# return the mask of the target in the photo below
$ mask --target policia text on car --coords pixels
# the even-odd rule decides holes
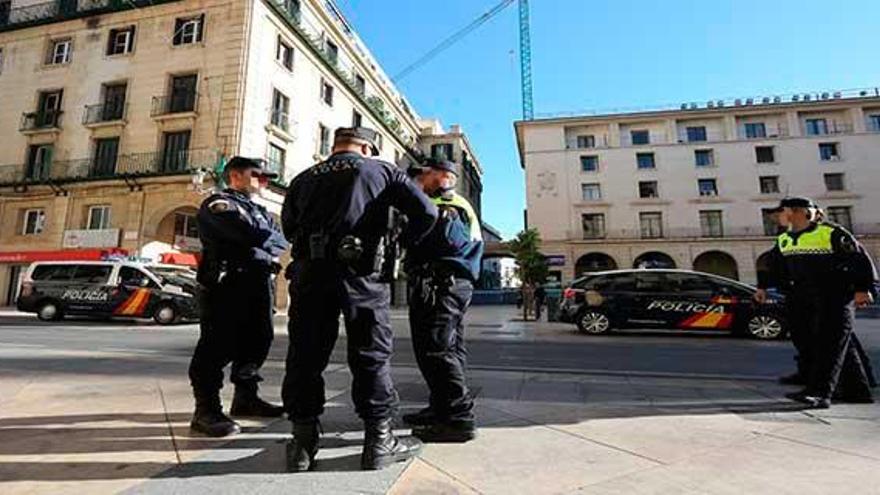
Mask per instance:
[[[864,249],[851,234],[839,226],[818,221],[818,207],[808,198],[784,198],[779,207],[789,230],[780,235],[770,253],[770,271],[758,282],[761,288],[755,297],[761,303],[766,297],[765,288],[776,285],[785,294],[789,328],[799,356],[799,369],[806,386],[803,390],[786,396],[814,408],[828,408],[832,400],[844,402],[873,402],[871,388],[875,384],[869,361],[853,331],[854,308],[869,305],[877,295],[878,278],[874,265]]]
[[[273,174],[264,169],[261,161],[236,156],[227,163],[224,173],[228,188],[207,198],[202,204],[197,217],[203,250],[197,278],[202,287],[200,337],[191,362],[189,373],[196,401],[196,411],[191,424],[192,430],[211,436],[224,436],[239,432],[238,425],[222,413],[219,392],[222,386],[224,366],[232,361],[231,381],[235,384],[235,394],[231,410],[232,416],[253,416],[276,417],[284,413],[280,407],[267,403],[258,397],[259,371],[268,354],[274,333],[272,318],[273,294],[273,277],[280,269],[277,259],[289,246],[266,209],[252,201],[251,195],[266,187]]]
[[[417,454],[422,443],[414,437],[397,438],[392,432],[391,421],[399,400],[392,382],[390,360],[394,344],[389,314],[390,287],[380,271],[383,265],[384,240],[389,233],[389,209],[395,208],[407,216],[408,222],[400,237],[405,245],[413,245],[425,236],[437,220],[437,208],[421,190],[396,166],[370,157],[378,154],[376,132],[365,128],[343,128],[336,131],[333,153],[328,159],[304,171],[291,182],[282,210],[283,231],[292,244],[293,261],[286,271],[290,286],[289,330],[290,346],[283,388],[284,407],[293,423],[294,440],[288,450],[288,470],[295,471],[313,470],[318,449],[319,417],[324,411],[325,395],[322,373],[327,365],[338,334],[339,314],[343,315],[346,328],[348,361],[353,377],[352,394],[357,414],[364,420],[365,436],[361,463],[362,469],[379,469],[393,462],[405,460]]]

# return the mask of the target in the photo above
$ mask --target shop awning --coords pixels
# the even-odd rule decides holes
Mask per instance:
[[[162,253],[160,256],[161,263],[166,264],[189,266],[194,267],[198,266],[199,260],[199,255],[192,253],[177,253],[170,252],[166,253]]]
[[[112,257],[128,256],[127,250],[114,248],[108,249],[71,249],[51,251],[26,251],[0,252],[0,263],[27,263],[39,261],[100,261],[108,259]]]

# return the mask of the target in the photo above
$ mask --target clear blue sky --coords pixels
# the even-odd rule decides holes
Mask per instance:
[[[880,86],[880,0],[531,0],[535,112],[539,114],[588,109],[625,108],[743,96]],[[517,4],[514,5],[398,84],[420,115],[440,118],[445,124],[462,123],[485,169],[483,206],[484,218],[509,238],[523,228],[524,181],[515,146],[513,122],[521,117]],[[496,4],[499,0],[338,0],[339,5],[385,69],[392,76],[442,40]]]

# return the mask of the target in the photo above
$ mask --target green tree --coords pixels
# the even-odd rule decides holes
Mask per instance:
[[[516,274],[524,285],[529,284],[533,287],[545,283],[548,273],[548,267],[546,258],[539,250],[541,242],[540,235],[536,229],[528,229],[519,233],[516,238],[508,242],[508,246],[514,256],[517,265]],[[523,300],[524,319],[527,319],[527,302]]]

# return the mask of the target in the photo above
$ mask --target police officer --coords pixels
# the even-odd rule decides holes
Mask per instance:
[[[232,416],[277,417],[284,413],[282,408],[264,401],[258,395],[259,371],[267,356],[273,337],[273,276],[281,268],[276,259],[289,247],[282,233],[265,208],[251,200],[276,175],[264,169],[262,161],[235,156],[225,165],[224,176],[230,187],[210,196],[202,203],[197,217],[202,248],[202,258],[198,272],[198,280],[202,287],[200,337],[191,362],[189,374],[195,397],[196,409],[191,425],[192,430],[211,436],[220,437],[240,432],[239,426],[222,412],[219,392],[223,383],[223,368],[232,361],[231,380],[235,386],[235,393],[230,412]]]
[[[468,201],[454,191],[457,175],[455,163],[445,160],[429,158],[423,167],[414,167],[411,174],[439,208],[440,215],[437,224],[423,241],[408,252],[405,267],[408,278],[409,319],[416,360],[430,391],[429,406],[414,414],[404,415],[404,421],[418,427],[413,433],[424,442],[465,442],[475,438],[476,434],[473,400],[469,393],[466,377],[466,350],[464,342],[464,317],[471,301],[474,283],[479,278],[483,244],[479,219]]]
[[[392,431],[391,418],[398,404],[398,397],[391,378],[392,331],[389,314],[390,286],[380,272],[385,263],[383,239],[390,231],[390,208],[395,208],[409,217],[408,227],[402,234],[404,244],[411,244],[419,240],[430,230],[437,218],[437,209],[415,184],[396,166],[374,158],[378,153],[376,131],[364,128],[341,128],[336,131],[333,152],[328,159],[304,171],[291,182],[282,212],[282,227],[292,246],[293,261],[287,269],[291,299],[289,322],[290,345],[282,394],[285,408],[293,423],[294,442],[288,446],[288,469],[295,472],[313,469],[318,448],[318,418],[324,411],[325,395],[322,373],[327,365],[338,334],[339,314],[343,313],[347,339],[348,363],[353,376],[352,393],[356,411],[365,423],[365,437],[361,462],[362,469],[374,470],[411,457],[420,452],[421,442],[411,437],[396,438]]]
[[[808,320],[810,314],[800,311],[798,304],[793,304],[794,298],[789,294],[783,265],[777,263],[775,267],[767,267],[771,269],[758,272],[759,286],[765,288],[772,287],[777,289],[786,297],[785,312],[788,332],[796,351],[795,359],[796,369],[794,373],[778,378],[779,383],[787,385],[805,385],[810,375],[809,368],[809,362],[812,356],[808,346],[810,340],[808,330],[810,326]],[[789,230],[789,224],[784,207],[781,204],[771,211],[771,218],[776,224],[780,233]],[[775,260],[772,250],[768,254],[771,260]]]
[[[872,303],[877,284],[877,275],[872,262],[862,246],[843,227],[817,222],[818,208],[810,198],[794,197],[784,199],[781,204],[790,226],[789,231],[780,235],[771,253],[771,270],[782,280],[791,314],[798,313],[804,316],[793,323],[805,327],[791,330],[795,332],[805,332],[806,350],[811,356],[808,367],[809,375],[805,390],[785,395],[791,399],[805,404],[811,408],[829,408],[832,399],[843,402],[872,403],[870,367],[858,350],[860,346],[853,331],[854,319],[854,307],[862,307]],[[755,297],[760,304],[767,299],[763,285]]]

